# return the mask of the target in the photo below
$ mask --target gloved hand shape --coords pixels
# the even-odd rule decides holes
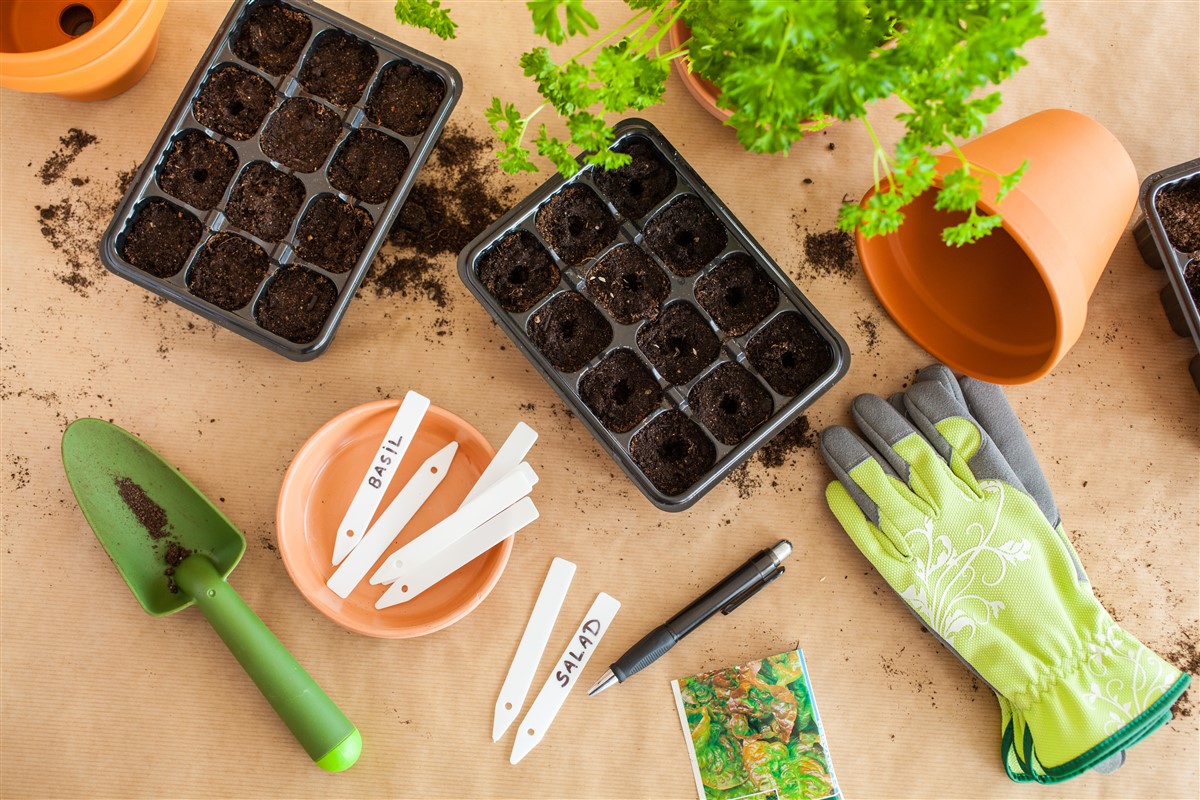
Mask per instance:
[[[837,425],[821,433],[821,452],[838,479],[827,487],[827,503],[855,543],[926,626],[997,693],[1002,713],[1002,759],[1012,780],[1057,783],[1094,768],[1106,771],[1120,765],[1125,750],[1171,719],[1170,708],[1191,680],[1117,626],[1092,593],[1079,559],[1062,529],[1054,499],[1022,429],[999,387],[963,377],[961,384],[945,366],[924,369],[909,391],[888,400],[868,394],[853,401],[852,415],[865,440]]]

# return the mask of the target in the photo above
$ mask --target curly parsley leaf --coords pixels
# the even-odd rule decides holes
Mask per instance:
[[[451,20],[448,9],[441,9],[439,0],[396,0],[394,9],[396,17],[402,23],[425,29],[445,40],[455,38],[457,25]]]
[[[530,11],[535,34],[543,36],[554,44],[562,44],[568,37],[587,33],[598,28],[598,22],[593,14],[585,9],[581,0],[530,0],[526,4]],[[565,11],[565,29],[559,15],[560,7]]]

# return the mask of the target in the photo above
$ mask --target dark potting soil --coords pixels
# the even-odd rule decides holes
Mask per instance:
[[[84,149],[97,141],[97,137],[92,134],[77,128],[70,128],[67,134],[59,138],[60,146],[49,156],[36,173],[43,185],[50,185],[57,181],[71,165]]]
[[[833,363],[833,355],[828,344],[805,317],[798,313],[789,311],[776,317],[747,343],[746,351],[751,363],[777,393],[790,396],[796,395],[823,375]]]
[[[308,17],[293,9],[271,2],[255,3],[231,37],[231,48],[239,58],[273,75],[280,76],[289,71],[296,63],[311,33],[312,25]]]
[[[1183,275],[1185,284],[1195,304],[1200,308],[1200,261],[1193,260],[1187,264]]]
[[[671,496],[680,494],[702,477],[714,465],[716,454],[715,447],[699,426],[680,411],[671,409],[657,416],[633,436],[630,443],[630,453],[634,461],[660,491]]]
[[[618,224],[601,199],[590,187],[580,184],[570,184],[542,204],[536,215],[536,224],[538,231],[564,262],[572,266],[580,264],[595,255],[617,236]]]
[[[757,458],[767,469],[778,469],[791,461],[795,453],[803,449],[817,449],[818,443],[816,432],[812,430],[810,422],[806,415],[803,414],[776,435],[758,451]]]
[[[271,332],[296,343],[309,342],[317,336],[334,305],[337,295],[336,287],[329,279],[310,270],[290,265],[278,271],[267,286],[256,310],[256,318],[260,326]]]
[[[415,136],[423,132],[433,120],[446,92],[445,85],[437,74],[405,61],[397,61],[384,68],[371,93],[366,109],[367,116],[374,122],[406,136]]]
[[[205,210],[217,207],[238,167],[238,157],[233,148],[212,138],[198,130],[188,130],[175,139],[174,143],[158,174],[158,183],[164,192],[198,209]]]
[[[367,129],[361,129],[351,132],[334,157],[327,172],[330,183],[341,191],[373,204],[383,203],[390,197],[403,176],[409,162],[409,154],[403,143],[378,131]]]
[[[593,169],[592,178],[622,215],[632,219],[640,219],[673,191],[676,185],[676,173],[655,147],[645,137],[628,137],[613,149],[619,152],[629,154],[632,160],[629,164],[615,170]]]
[[[511,313],[524,313],[549,294],[558,285],[560,273],[551,256],[533,234],[527,231],[518,230],[508,234],[483,253],[476,262],[476,271],[480,281],[505,310]]]
[[[374,49],[358,38],[338,31],[326,31],[318,37],[305,60],[298,77],[299,81],[310,93],[324,98],[344,108],[356,103],[362,95],[379,59]]]
[[[341,131],[341,118],[326,106],[309,98],[294,97],[285,101],[267,123],[260,138],[261,151],[274,160],[299,172],[314,172],[323,165]]]
[[[1194,179],[1187,182],[1175,184],[1164,188],[1156,196],[1155,207],[1161,219],[1169,240],[1175,249],[1187,253],[1200,251],[1200,179]]]
[[[587,272],[586,285],[589,295],[619,323],[627,325],[642,319],[654,319],[670,292],[670,281],[666,275],[645,252],[635,245],[622,244],[611,250]]]
[[[187,276],[187,286],[193,294],[226,310],[235,310],[249,303],[269,268],[269,258],[262,248],[248,239],[232,233],[222,232],[214,235],[203,246]]]
[[[651,219],[643,230],[647,246],[675,273],[684,277],[695,274],[720,253],[726,245],[727,233],[720,221],[698,196],[686,195],[673,201]]]
[[[695,307],[684,301],[678,301],[668,305],[656,319],[642,326],[637,333],[637,344],[641,351],[665,378],[675,384],[685,384],[694,378],[717,357],[720,349],[720,342],[710,325]]]
[[[774,408],[772,397],[765,387],[740,364],[725,362],[699,380],[689,393],[689,402],[696,416],[720,443],[734,446],[769,418]]]
[[[193,552],[176,542],[171,542],[168,547],[163,560],[171,567],[175,567]]]
[[[652,373],[630,349],[622,348],[612,352],[580,378],[579,392],[582,399],[607,429],[616,433],[624,433],[632,429],[660,405],[662,398],[661,390]]]
[[[365,209],[353,207],[336,197],[325,195],[311,203],[298,225],[296,236],[296,250],[301,258],[335,273],[347,272],[354,266],[373,230],[373,222],[370,215]]]
[[[262,77],[236,65],[227,65],[211,73],[193,104],[193,114],[200,123],[213,130],[237,140],[247,140],[254,136],[274,104],[275,96],[273,87]]]
[[[569,373],[578,371],[607,347],[613,336],[611,325],[595,307],[576,292],[563,292],[551,300],[531,316],[527,323],[527,332],[531,340],[556,369]]]
[[[848,280],[853,277],[857,270],[857,259],[854,240],[848,232],[837,229],[816,233],[806,232],[804,239],[804,252],[806,267],[802,270],[805,275],[822,277],[832,275]]]
[[[696,281],[695,292],[698,301],[725,333],[731,336],[739,336],[749,331],[777,307],[779,298],[778,290],[752,258],[744,253],[731,253],[707,274]]]
[[[153,198],[142,204],[134,214],[119,248],[119,253],[126,262],[156,277],[165,278],[176,274],[184,267],[192,251],[202,236],[203,226],[193,215],[159,198]]]
[[[438,277],[438,265],[424,258],[389,255],[377,258],[373,265],[370,280],[377,297],[384,297],[396,294],[402,297],[426,298],[439,308],[446,308],[449,303],[445,286]]]
[[[128,477],[114,479],[119,495],[138,521],[146,530],[152,540],[162,539],[170,533],[168,517],[164,509],[148,496],[143,487]]]
[[[242,173],[235,185],[226,208],[226,215],[233,224],[266,241],[278,241],[286,236],[306,194],[304,184],[296,177],[277,170],[268,163],[259,161],[250,164]]]

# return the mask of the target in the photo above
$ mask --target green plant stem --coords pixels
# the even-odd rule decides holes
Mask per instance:
[[[650,9],[642,9],[615,29],[591,44],[583,50],[568,60],[568,63],[577,61],[585,56],[593,50],[619,34],[628,27],[647,14]]]
[[[860,118],[874,145],[873,165],[874,179],[874,185],[877,191],[881,191],[879,171],[879,164],[882,162],[891,189],[895,192],[896,186],[891,173],[891,165],[877,135],[865,114]]]
[[[689,4],[691,0],[683,0],[678,3],[669,19],[664,23],[660,23],[655,35],[647,44],[645,48],[639,48],[638,52],[643,55],[647,53],[652,49],[656,49],[662,39],[676,23]],[[655,17],[658,17],[665,8],[661,7],[655,11]]]

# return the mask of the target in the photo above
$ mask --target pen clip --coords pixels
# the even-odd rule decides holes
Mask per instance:
[[[751,587],[744,592],[733,599],[720,610],[723,615],[728,615],[780,576],[785,571],[785,567],[781,565],[766,578],[761,582]]]

